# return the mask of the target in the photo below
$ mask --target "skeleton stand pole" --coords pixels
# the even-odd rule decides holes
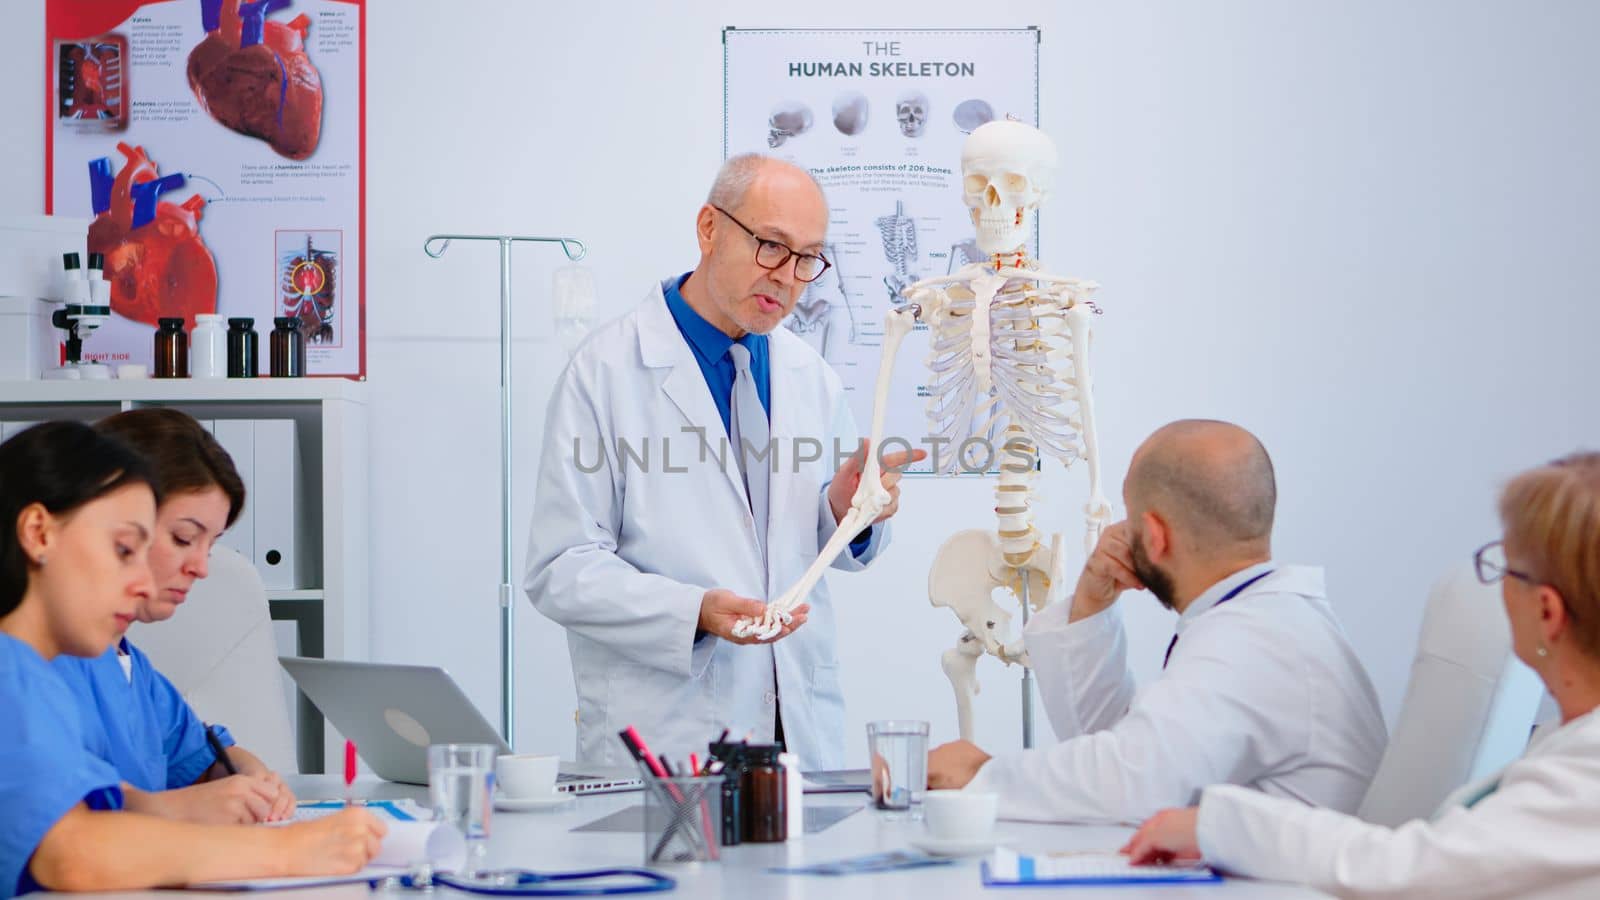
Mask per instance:
[[[1034,745],[1034,729],[1032,704],[1034,677],[1031,667],[1024,664],[1021,684],[1022,694],[1022,745],[1024,749],[1032,749]],[[1023,572],[1020,597],[1022,626],[1025,630],[1031,614],[1030,595],[1030,579],[1027,572]]]
[[[501,612],[501,725],[503,736],[508,746],[515,747],[515,715],[514,692],[515,655],[514,640],[515,607],[512,598],[511,571],[512,440],[511,293],[511,250],[513,242],[559,243],[570,261],[581,261],[586,255],[586,249],[580,240],[564,237],[535,237],[531,236],[442,234],[430,236],[425,242],[424,252],[433,259],[441,257],[452,240],[493,241],[499,243],[500,275],[500,355],[501,451],[501,579],[498,588],[498,601]]]

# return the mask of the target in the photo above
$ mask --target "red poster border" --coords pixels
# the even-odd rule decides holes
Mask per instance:
[[[88,8],[79,0],[46,0],[45,33],[44,37],[45,93],[44,111],[45,171],[43,207],[45,214],[53,215],[53,164],[54,110],[53,45],[55,40],[88,37],[101,33],[123,21],[143,7],[176,0],[109,0]],[[358,372],[354,374],[315,376],[349,378],[362,381],[367,379],[367,248],[366,82],[368,7],[366,0],[332,0],[355,6],[359,11],[358,46],[358,214],[359,240],[358,317],[360,332]],[[88,11],[95,17],[111,17],[109,26],[93,27]],[[83,28],[84,33],[56,34],[69,28]]]

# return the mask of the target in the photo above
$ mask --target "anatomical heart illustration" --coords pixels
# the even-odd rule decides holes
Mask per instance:
[[[112,311],[131,320],[156,325],[158,317],[184,317],[192,329],[195,314],[216,312],[218,277],[214,258],[197,229],[206,200],[197,194],[179,203],[160,201],[161,193],[185,186],[185,176],[179,172],[162,177],[144,149],[119,142],[117,148],[127,161],[114,176],[109,156],[89,161],[92,207],[95,215],[88,232],[88,252],[105,254],[105,275],[111,282]]]
[[[267,20],[267,14],[288,7],[291,0],[201,0],[203,26],[208,34],[190,53],[187,67],[188,81],[201,105],[220,123],[235,131],[267,141],[278,154],[296,160],[309,158],[317,148],[321,129],[323,90],[320,75],[306,52],[305,39],[311,20],[303,14],[286,23]]]

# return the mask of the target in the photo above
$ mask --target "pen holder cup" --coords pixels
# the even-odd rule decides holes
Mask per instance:
[[[718,840],[721,814],[721,791],[725,780],[722,775],[691,777],[658,777],[641,765],[641,776],[644,783],[644,864],[649,865],[675,864],[718,860],[720,856]]]

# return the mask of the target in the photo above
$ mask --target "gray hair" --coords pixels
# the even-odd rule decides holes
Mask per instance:
[[[805,174],[827,201],[822,187],[808,170],[772,156],[754,152],[734,155],[726,160],[719,169],[706,200],[707,204],[729,210],[737,208],[764,168],[769,164],[787,167]]]

